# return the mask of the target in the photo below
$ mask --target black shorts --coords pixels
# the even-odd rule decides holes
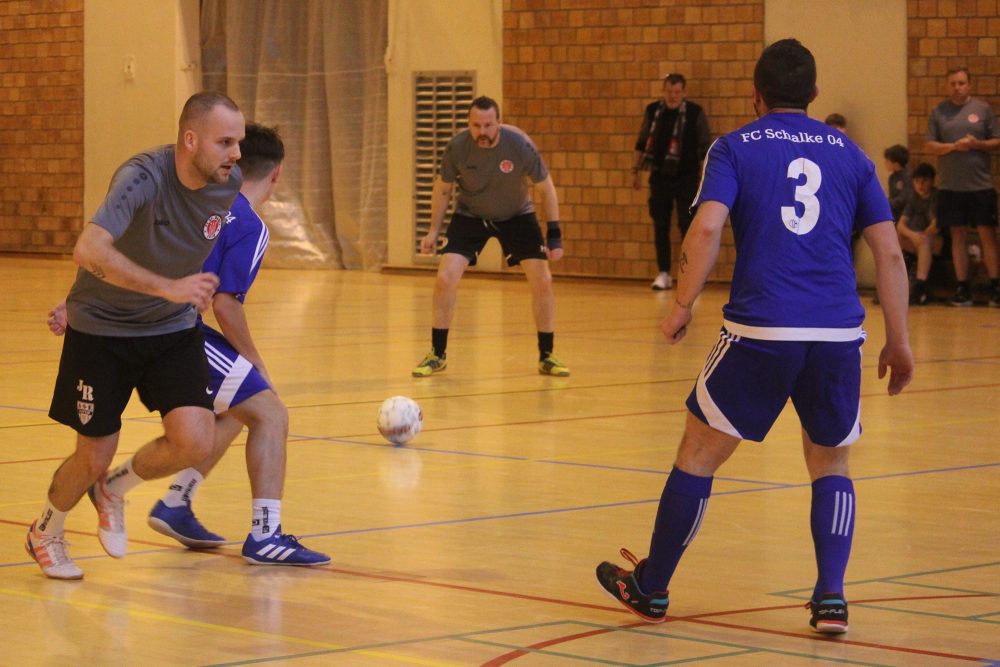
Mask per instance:
[[[158,411],[164,415],[176,407],[195,406],[212,410],[213,398],[209,389],[209,371],[204,349],[204,339],[198,327],[168,334],[139,337],[117,337],[89,335],[67,327],[49,417],[89,437],[100,437],[117,433],[121,428],[121,416],[130,399],[133,389],[137,389],[142,403],[151,411]]]
[[[939,228],[975,226],[997,227],[997,192],[993,189],[975,191],[961,191],[939,190],[937,213]]]
[[[439,250],[439,254],[452,253],[460,254],[468,259],[470,266],[475,266],[480,252],[490,238],[495,237],[499,240],[508,266],[515,266],[525,259],[547,259],[544,241],[535,213],[524,214],[501,221],[492,221],[480,218],[474,218],[454,213],[447,231],[447,244]]]

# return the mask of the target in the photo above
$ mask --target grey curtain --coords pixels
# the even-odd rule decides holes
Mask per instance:
[[[240,105],[247,119],[278,127],[286,146],[285,168],[274,197],[260,212],[272,234],[266,265],[299,268],[318,267],[378,269],[386,258],[386,184],[387,80],[383,62],[387,43],[387,0],[202,0],[201,42],[204,89],[224,91]]]

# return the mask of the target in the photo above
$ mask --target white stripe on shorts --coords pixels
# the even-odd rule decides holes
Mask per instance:
[[[866,333],[862,327],[836,328],[777,327],[763,327],[740,324],[724,319],[723,326],[729,331],[740,336],[758,340],[783,341],[796,341],[849,342],[866,337]]]
[[[706,418],[710,427],[738,438],[743,439],[743,437],[729,421],[718,407],[708,392],[706,382],[730,346],[730,337],[724,333],[711,353],[705,367],[699,376],[696,385],[696,396],[698,405]]]
[[[861,434],[860,417],[861,408],[859,395],[859,401],[857,409],[855,421],[850,431],[844,439],[836,445],[836,447],[847,446],[852,444],[857,441]],[[863,361],[861,351],[859,347],[858,353],[859,357],[859,366]]]
[[[240,387],[249,373],[253,370],[253,366],[248,360],[241,356],[238,356],[225,376],[216,396],[214,403],[214,410],[216,414],[220,414],[226,411],[231,407],[231,403]]]
[[[204,347],[207,359],[211,367],[215,369],[224,375],[228,374],[232,368],[233,364],[226,356],[210,343],[206,342]]]

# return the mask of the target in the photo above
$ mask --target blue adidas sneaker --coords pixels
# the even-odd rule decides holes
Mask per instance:
[[[330,557],[322,553],[311,550],[301,545],[295,536],[282,533],[280,524],[271,537],[258,541],[254,539],[252,535],[248,535],[242,549],[243,558],[250,564],[259,565],[281,565],[312,566],[325,565],[331,562]]]
[[[147,522],[152,529],[162,534],[173,538],[189,548],[196,549],[203,549],[216,548],[226,543],[225,538],[206,529],[197,519],[188,505],[183,505],[179,507],[169,507],[160,499],[154,506],[148,517]]]

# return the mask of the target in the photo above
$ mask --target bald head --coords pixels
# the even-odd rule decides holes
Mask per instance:
[[[178,176],[184,185],[192,189],[198,189],[209,183],[224,183],[228,181],[233,168],[240,157],[239,142],[244,138],[245,128],[244,117],[234,102],[227,95],[211,92],[202,92],[194,95],[187,101],[181,114],[175,158]]]
[[[224,94],[211,91],[202,91],[191,96],[184,105],[179,121],[179,137],[187,130],[195,129],[218,105],[232,112],[239,112],[239,107],[233,100]]]

